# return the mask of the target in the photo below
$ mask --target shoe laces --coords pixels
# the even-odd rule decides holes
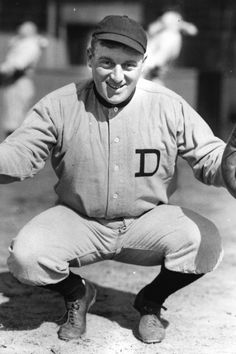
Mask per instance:
[[[160,325],[160,321],[159,317],[155,314],[150,314],[152,315],[148,315],[146,322],[146,327],[151,328],[149,329],[154,328],[158,325],[159,327]]]
[[[70,306],[68,310],[68,322],[72,324],[73,325],[75,325],[77,321],[78,309],[79,311],[80,305],[78,301],[74,301],[76,302],[73,302]]]

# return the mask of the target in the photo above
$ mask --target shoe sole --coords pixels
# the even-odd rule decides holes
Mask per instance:
[[[144,343],[149,344],[161,343],[163,340],[164,339],[160,340],[145,340],[140,336],[137,334],[136,333],[136,337],[141,341]]]
[[[138,330],[138,328],[137,328],[133,330],[133,333],[135,337],[139,340],[144,343],[149,344],[161,343],[164,339],[164,337],[161,339],[160,339],[144,340],[141,336]]]

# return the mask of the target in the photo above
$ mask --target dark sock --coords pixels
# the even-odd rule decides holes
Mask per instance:
[[[66,301],[70,301],[70,302],[74,301],[79,298],[82,298],[85,294],[85,286],[82,280],[83,280],[80,276],[71,272],[70,272],[68,277],[60,282],[59,282],[55,284],[49,284],[43,287],[54,291],[55,291],[59,292],[65,299]]]
[[[184,273],[171,271],[167,269],[163,266],[158,276],[149,284],[143,288],[144,294],[145,299],[152,301],[158,304],[163,304],[167,297],[178,290],[186,286],[195,281],[205,274],[200,274]]]

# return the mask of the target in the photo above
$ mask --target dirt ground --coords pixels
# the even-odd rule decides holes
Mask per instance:
[[[116,354],[120,353],[133,354],[236,354],[236,234],[236,202],[225,190],[205,186],[193,179],[191,171],[181,161],[180,166],[179,190],[171,199],[171,203],[178,203],[202,213],[216,223],[221,232],[225,250],[225,256],[219,268],[190,286],[179,291],[166,301],[167,311],[163,311],[163,316],[166,326],[166,339],[160,344],[145,344],[136,339],[134,335],[139,316],[132,306],[136,292],[149,281],[153,279],[159,270],[158,266],[149,268],[126,265],[109,261],[104,262],[80,269],[80,273],[95,283],[98,290],[97,302],[91,309],[87,319],[87,335],[76,343],[64,342],[57,339],[58,319],[64,312],[63,300],[57,295],[47,290],[22,285],[12,278],[6,266],[7,250],[10,241],[22,226],[36,214],[53,204],[55,198],[52,188],[55,182],[55,177],[48,165],[41,173],[32,180],[0,186],[0,347],[0,354]]]

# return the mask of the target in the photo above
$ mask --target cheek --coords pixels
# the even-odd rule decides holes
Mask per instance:
[[[140,73],[137,74],[136,72],[136,74],[129,77],[129,81],[131,86],[136,86],[138,80],[140,76]]]
[[[93,74],[93,79],[96,85],[98,91],[100,91],[100,95],[101,94],[103,95],[106,91],[106,78],[102,74],[97,71]]]
[[[102,81],[103,80],[107,77],[108,73],[107,70],[102,69],[104,68],[98,67],[96,69],[95,67],[94,74],[95,76]]]
[[[140,77],[142,73],[142,67],[140,67],[138,68],[128,75],[129,82],[135,85]]]

